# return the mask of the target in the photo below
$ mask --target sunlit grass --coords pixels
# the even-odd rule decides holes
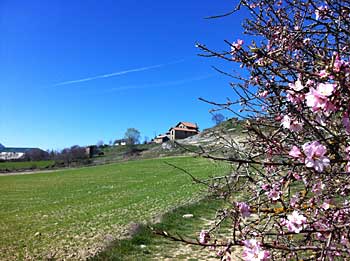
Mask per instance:
[[[27,169],[43,169],[51,167],[54,165],[54,161],[50,160],[46,160],[48,161],[33,161],[13,162],[0,162],[0,171],[9,171]]]
[[[47,173],[0,177],[0,256],[0,260],[32,258],[36,259],[51,256],[77,258],[91,255],[111,240],[123,235],[131,222],[145,222],[178,206],[199,199],[202,187],[192,184],[191,179],[184,173],[166,164],[167,162],[185,169],[198,177],[205,177],[230,171],[228,165],[215,164],[207,160],[181,157],[138,161]]]

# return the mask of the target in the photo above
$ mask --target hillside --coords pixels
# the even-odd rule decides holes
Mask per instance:
[[[0,150],[6,147],[0,143]]]
[[[233,140],[237,142],[243,138],[244,138],[244,134],[242,132],[242,121],[233,118],[219,124],[219,125],[204,130],[197,135],[189,137],[183,140],[178,140],[177,142],[183,145],[199,146],[206,147],[214,147],[222,145],[228,141]]]
[[[170,141],[160,144],[141,144],[131,147],[125,146],[109,147],[103,148],[104,156],[95,158],[93,160],[95,164],[99,164],[138,159],[145,159],[174,156],[185,156],[192,155],[199,150],[199,146],[210,150],[214,148],[219,148],[226,145],[228,141],[239,141],[243,139],[244,135],[242,132],[242,122],[235,119],[229,119],[216,126],[204,130],[198,134],[181,140],[176,140],[176,142]]]

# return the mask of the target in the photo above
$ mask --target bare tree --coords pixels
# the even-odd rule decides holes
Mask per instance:
[[[140,137],[141,137],[140,133],[137,129],[133,128],[128,128],[124,136],[124,137],[127,141],[127,144],[132,145],[141,143],[140,142]]]
[[[224,115],[220,113],[213,113],[212,117],[212,121],[216,124],[214,125],[217,125],[223,122],[225,119]]]
[[[97,147],[102,147],[104,145],[104,141],[103,140],[99,140],[96,144]]]

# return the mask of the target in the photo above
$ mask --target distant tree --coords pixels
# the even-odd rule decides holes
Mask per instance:
[[[104,145],[104,141],[102,140],[101,140],[97,142],[96,145],[98,147],[102,147]]]
[[[83,147],[81,147],[77,145],[73,146],[70,149],[71,156],[73,161],[80,160],[82,160],[88,158],[88,156],[86,152],[86,149]]]
[[[217,125],[224,121],[225,119],[224,115],[220,113],[214,113],[212,116],[212,121]]]
[[[57,162],[61,162],[65,165],[69,166],[72,162],[78,162],[82,163],[88,160],[89,155],[86,153],[86,149],[77,145],[73,146],[72,147],[63,149],[61,152],[56,152],[55,155],[55,161]]]
[[[137,129],[133,128],[128,128],[124,136],[124,137],[127,141],[127,144],[130,145],[139,144],[140,142],[140,137],[141,137],[140,133]]]
[[[27,160],[31,161],[35,161],[48,160],[49,158],[49,153],[40,149],[35,149],[37,148],[33,149],[32,149],[26,153],[25,158]]]
[[[146,136],[145,135],[143,143],[146,144],[149,142],[149,138],[150,137]]]

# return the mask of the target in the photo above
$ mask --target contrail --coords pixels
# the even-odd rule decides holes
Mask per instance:
[[[142,89],[146,88],[163,87],[167,87],[172,86],[179,85],[196,81],[198,81],[206,79],[211,78],[217,75],[218,74],[209,74],[207,75],[190,78],[183,79],[179,80],[169,81],[154,83],[145,84],[133,85],[120,86],[120,87],[113,88],[102,91],[102,93],[108,93],[112,92],[128,90],[133,89]]]
[[[53,85],[54,86],[59,86],[72,84],[90,81],[93,80],[104,78],[107,78],[121,75],[137,72],[145,71],[157,68],[160,68],[169,65],[183,62],[184,60],[183,58],[182,60],[178,60],[173,62],[143,67],[132,69],[121,71],[111,73],[107,74],[99,75],[91,77],[84,78],[76,80],[67,81],[58,83]]]

